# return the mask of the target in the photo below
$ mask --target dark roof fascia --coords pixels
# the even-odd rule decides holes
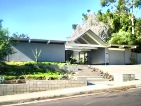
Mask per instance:
[[[56,40],[52,40],[38,39],[28,39],[24,38],[20,39],[21,38],[16,38],[14,39],[13,40],[13,41],[18,42],[31,43],[37,43],[50,44],[65,44],[66,42],[67,41]]]

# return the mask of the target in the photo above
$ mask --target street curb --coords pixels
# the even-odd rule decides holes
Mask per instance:
[[[66,94],[50,95],[39,97],[32,98],[28,99],[17,100],[11,101],[0,102],[0,105],[8,105],[12,104],[10,105],[14,104],[18,104],[27,102],[38,101],[48,99],[56,99],[54,98],[58,99],[57,98],[69,97],[77,95],[91,94],[92,92],[93,94],[96,93],[97,94],[103,92],[103,93],[114,92],[124,91],[132,88],[136,88],[141,87],[141,84],[137,85],[130,85],[118,87],[106,88],[108,89],[105,88],[97,90],[82,91],[78,92],[70,93]]]

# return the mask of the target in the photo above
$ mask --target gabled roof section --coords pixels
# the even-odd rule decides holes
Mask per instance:
[[[98,36],[90,29],[89,29],[83,33],[72,38],[70,39],[73,41],[77,43],[84,44],[91,44],[104,45],[108,45],[103,41],[102,40],[99,36]]]

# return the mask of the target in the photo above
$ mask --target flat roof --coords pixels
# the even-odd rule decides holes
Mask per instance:
[[[36,39],[22,38],[14,38],[13,41],[23,42],[28,43],[40,43],[53,44],[65,44],[66,42],[67,41],[59,40],[52,40],[40,39]]]

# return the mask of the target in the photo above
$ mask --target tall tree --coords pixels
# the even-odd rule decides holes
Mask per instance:
[[[132,26],[132,34],[134,34],[134,8],[139,8],[140,10],[141,6],[141,0],[100,0],[100,3],[102,7],[106,7],[105,6],[109,7],[110,6],[116,10],[114,11],[117,11],[120,15],[124,13],[131,13],[130,20],[131,18]]]

